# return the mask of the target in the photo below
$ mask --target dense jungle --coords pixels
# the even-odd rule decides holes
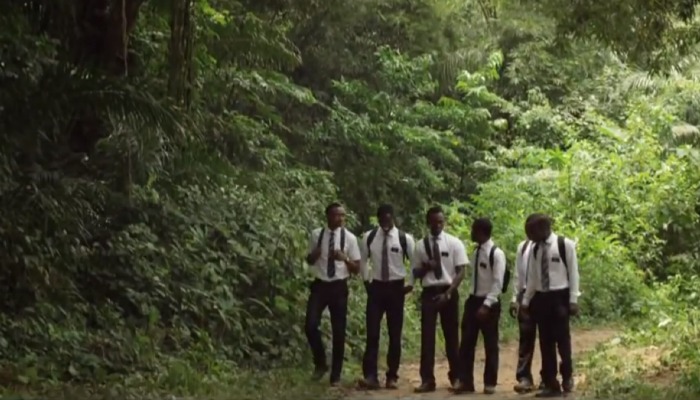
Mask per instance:
[[[614,334],[575,358],[586,379],[578,390],[591,398],[695,398],[700,391],[700,260],[700,25],[694,0],[646,1],[538,0],[20,0],[0,4],[0,393],[25,398],[173,398],[271,399],[353,395],[351,389],[336,391],[308,381],[311,365],[303,325],[310,276],[304,264],[309,232],[324,223],[324,207],[339,200],[349,211],[348,229],[358,234],[372,228],[377,205],[388,202],[396,208],[402,229],[423,237],[427,207],[440,203],[447,211],[448,230],[468,242],[472,218],[486,215],[494,222],[494,237],[512,265],[527,214],[540,210],[554,217],[556,231],[577,241],[582,293],[577,329],[613,330]],[[351,281],[345,380],[357,379],[364,343],[365,294],[358,279]],[[416,359],[420,324],[414,295],[407,303],[404,337],[405,365]],[[513,341],[516,322],[503,316],[503,343]]]

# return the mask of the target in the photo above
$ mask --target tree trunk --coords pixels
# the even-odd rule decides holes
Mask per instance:
[[[170,25],[171,34],[170,38],[168,60],[169,68],[168,95],[178,103],[188,105],[188,82],[191,78],[190,60],[192,55],[192,34],[193,34],[191,17],[192,11],[192,0],[171,0],[172,7]]]

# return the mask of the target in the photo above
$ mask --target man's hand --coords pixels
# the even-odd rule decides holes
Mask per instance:
[[[430,260],[431,261],[423,262],[422,264],[422,268],[427,271],[432,271],[435,265],[434,261]]]
[[[343,261],[345,261],[348,271],[352,274],[359,274],[360,272],[360,262],[358,261],[353,262],[348,259],[347,259]]]
[[[450,294],[447,292],[445,292],[434,297],[433,300],[436,304],[437,305],[439,306],[447,302],[450,298]]]
[[[577,303],[570,303],[569,306],[569,312],[571,316],[577,316],[579,313],[579,307]]]
[[[309,265],[313,265],[319,259],[321,255],[321,251],[322,251],[320,246],[316,246],[306,257],[306,261]]]
[[[481,320],[483,320],[487,319],[490,314],[490,309],[488,306],[484,305],[483,305],[478,309],[477,314],[477,318]]]
[[[530,317],[529,306],[525,305],[521,305],[519,308],[519,311],[523,317],[523,318],[527,319]]]
[[[509,313],[512,318],[517,318],[518,310],[518,303],[516,302],[511,302],[510,305],[509,309]]]
[[[408,286],[404,286],[403,292],[405,296],[413,291],[413,286],[409,285]]]
[[[344,262],[348,261],[348,256],[341,250],[335,250],[334,252],[334,256],[335,260],[340,261],[344,261]]]

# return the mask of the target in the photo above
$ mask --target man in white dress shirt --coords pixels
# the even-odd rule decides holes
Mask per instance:
[[[499,322],[501,311],[501,305],[498,297],[502,294],[506,268],[506,260],[505,253],[495,245],[491,237],[493,226],[488,218],[479,218],[473,222],[470,235],[477,246],[470,264],[473,270],[472,275],[471,293],[465,303],[462,324],[462,338],[460,346],[460,370],[459,383],[455,388],[455,393],[471,393],[475,392],[474,379],[474,365],[476,348],[479,332],[483,335],[485,351],[485,365],[483,378],[485,394],[494,394],[498,379],[499,357]]]
[[[418,393],[435,392],[436,386],[434,373],[435,355],[436,323],[439,315],[444,338],[449,366],[448,378],[454,387],[458,377],[459,325],[459,300],[458,287],[463,279],[468,260],[464,244],[460,239],[444,232],[445,218],[443,211],[440,207],[433,207],[427,211],[427,222],[431,234],[417,243],[412,260],[412,270],[416,278],[421,280],[422,291],[421,296],[421,348],[420,371],[422,384],[414,390]]]
[[[409,283],[405,286],[406,271],[405,260],[410,260],[414,250],[414,238],[395,227],[393,206],[386,204],[379,207],[377,213],[379,227],[372,229],[364,234],[361,243],[362,262],[361,271],[367,291],[366,324],[366,345],[363,360],[363,370],[364,380],[359,383],[361,388],[373,390],[379,388],[377,364],[382,317],[386,313],[389,342],[387,356],[386,389],[396,389],[401,355],[401,344],[404,315],[405,294],[411,291],[413,286],[413,277],[410,273]]]
[[[563,392],[572,392],[574,383],[570,329],[570,316],[578,315],[579,277],[575,242],[552,233],[550,218],[543,214],[537,214],[528,225],[528,231],[534,244],[529,259],[530,267],[521,308],[523,313],[534,318],[539,331],[540,349],[542,360],[542,375],[545,387],[535,396],[540,398],[559,397]],[[562,385],[557,379],[557,347],[561,358]]]
[[[308,342],[312,351],[315,366],[314,379],[321,379],[328,370],[325,349],[319,327],[323,311],[328,308],[330,313],[332,332],[332,361],[330,377],[331,385],[336,386],[340,381],[344,357],[348,299],[348,289],[347,280],[350,275],[359,273],[361,256],[356,236],[344,228],[346,212],[343,206],[337,203],[332,203],[326,209],[327,227],[315,229],[310,235],[309,250],[306,260],[315,276],[315,280],[311,283],[306,312],[305,329]]]
[[[533,319],[519,312],[519,307],[526,289],[527,276],[529,269],[529,258],[531,250],[534,244],[531,240],[527,239],[518,244],[516,256],[516,265],[514,271],[514,280],[515,284],[510,309],[511,316],[518,319],[519,331],[518,363],[516,370],[516,379],[517,383],[514,387],[515,392],[523,394],[530,392],[534,389],[534,379],[531,371],[531,367],[535,349],[535,345],[537,333],[537,327]],[[527,233],[528,225],[537,214],[532,214],[525,220],[525,229],[527,237],[532,236]],[[542,380],[540,380],[540,391],[544,388]],[[542,372],[540,369],[540,379]]]

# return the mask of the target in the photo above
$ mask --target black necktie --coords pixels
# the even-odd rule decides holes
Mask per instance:
[[[477,280],[477,274],[479,266],[479,258],[481,246],[480,244],[477,248],[475,258],[475,262],[473,268],[474,268],[473,279],[473,294],[476,295],[478,283]]]
[[[336,267],[334,255],[335,248],[334,237],[334,232],[330,230],[329,242],[327,262],[327,276],[330,278],[334,278],[336,273]]]
[[[388,239],[388,234],[384,231],[384,237],[382,249],[381,272],[381,281],[389,281],[390,274],[389,265]]]
[[[433,238],[433,250],[432,248],[433,255],[433,259],[436,263],[434,270],[433,270],[435,278],[439,281],[442,277],[442,272],[441,255],[439,246],[437,241],[439,237],[435,236]]]
[[[546,292],[549,291],[550,287],[549,264],[548,244],[544,241],[542,246],[541,263],[541,282],[542,290]]]

